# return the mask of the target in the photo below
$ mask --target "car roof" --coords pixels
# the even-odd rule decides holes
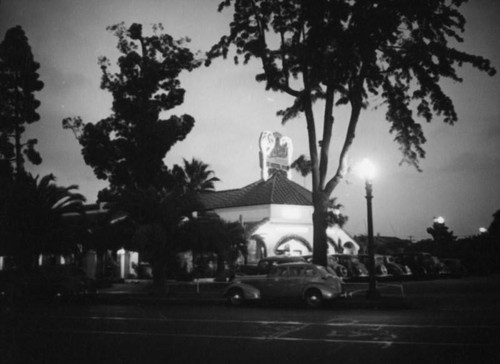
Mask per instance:
[[[301,266],[305,266],[309,267],[311,266],[315,266],[315,264],[307,262],[299,261],[295,261],[297,262],[291,262],[280,264],[279,267],[283,267],[294,266],[292,267]]]
[[[274,256],[270,257],[266,257],[261,259],[260,261],[282,261],[280,260],[287,261],[298,261],[302,262],[306,260],[305,259],[303,256]]]

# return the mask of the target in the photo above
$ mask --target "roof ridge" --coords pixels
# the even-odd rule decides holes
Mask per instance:
[[[279,175],[279,173],[274,173],[271,178],[272,180],[271,184],[270,199],[269,201],[272,203],[274,202],[274,194],[276,185],[276,181]]]

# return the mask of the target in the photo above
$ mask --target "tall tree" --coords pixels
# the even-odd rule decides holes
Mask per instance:
[[[15,171],[18,176],[24,173],[25,156],[32,163],[37,165],[41,163],[41,156],[34,148],[37,143],[37,139],[31,139],[23,142],[22,137],[27,125],[40,120],[40,116],[35,110],[40,106],[40,102],[35,97],[34,93],[41,90],[44,85],[39,79],[38,70],[40,66],[34,59],[28,40],[23,30],[19,25],[8,30],[3,41],[0,45],[0,166],[3,178],[7,175],[12,175]]]
[[[8,255],[13,256],[19,266],[28,269],[32,268],[39,254],[54,254],[75,253],[78,241],[74,239],[73,229],[63,221],[63,215],[70,213],[83,213],[84,196],[76,192],[77,186],[62,187],[55,184],[55,177],[51,175],[33,177],[29,174],[22,174],[2,198],[0,206],[0,255]]]
[[[326,235],[329,197],[348,171],[347,154],[353,143],[357,126],[362,110],[368,106],[372,96],[385,102],[387,119],[403,154],[403,161],[419,168],[419,160],[425,156],[423,145],[426,141],[418,118],[430,122],[434,115],[442,116],[445,123],[452,124],[458,120],[452,101],[441,88],[440,81],[445,78],[460,82],[456,67],[466,63],[493,76],[495,72],[488,60],[453,48],[452,44],[463,42],[460,34],[464,31],[465,20],[459,9],[465,0],[441,0],[425,1],[403,0],[289,0],[223,0],[218,9],[232,8],[233,16],[229,31],[208,53],[207,65],[215,58],[227,56],[232,45],[236,48],[235,62],[248,63],[252,58],[261,61],[263,73],[256,75],[256,80],[265,82],[266,89],[286,93],[293,98],[292,106],[277,112],[283,123],[304,114],[307,128],[312,175],[314,242],[313,258],[316,263],[326,265],[327,240]],[[334,120],[333,112],[340,106],[350,106],[349,122],[333,173],[328,173]],[[318,118],[313,107],[316,101],[322,101],[322,117]],[[321,120],[323,124],[321,134],[316,133],[317,123]]]
[[[110,91],[113,97],[112,115],[96,123],[84,123],[80,117],[67,118],[63,120],[63,127],[72,129],[81,144],[85,162],[92,167],[98,179],[109,180],[111,192],[116,193],[128,188],[147,188],[151,186],[160,187],[167,171],[162,160],[175,143],[184,139],[194,126],[194,119],[190,115],[172,116],[164,120],[161,114],[183,103],[185,91],[180,85],[179,74],[185,70],[191,71],[200,64],[185,44],[190,40],[186,39],[175,40],[169,35],[164,33],[161,24],[153,26],[153,34],[149,36],[144,35],[141,24],[133,24],[127,28],[123,23],[106,28],[118,37],[118,48],[121,53],[117,63],[119,72],[113,73],[111,69],[111,63],[105,56],[99,59],[102,75],[101,88]]]

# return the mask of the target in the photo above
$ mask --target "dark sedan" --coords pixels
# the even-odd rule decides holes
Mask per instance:
[[[226,289],[224,294],[229,304],[236,306],[240,306],[246,301],[253,301],[275,299],[301,299],[310,308],[320,307],[324,301],[331,301],[341,296],[343,291],[342,283],[341,279],[332,272],[321,266],[305,262],[298,262],[294,263],[286,263],[274,266],[267,275],[247,276],[237,277]]]

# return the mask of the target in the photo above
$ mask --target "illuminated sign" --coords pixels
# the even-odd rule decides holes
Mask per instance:
[[[262,178],[266,180],[276,171],[286,171],[288,179],[291,179],[291,170],[290,166],[292,162],[293,147],[291,139],[289,137],[283,136],[277,132],[262,131],[259,141],[260,153],[260,165],[262,173]]]

